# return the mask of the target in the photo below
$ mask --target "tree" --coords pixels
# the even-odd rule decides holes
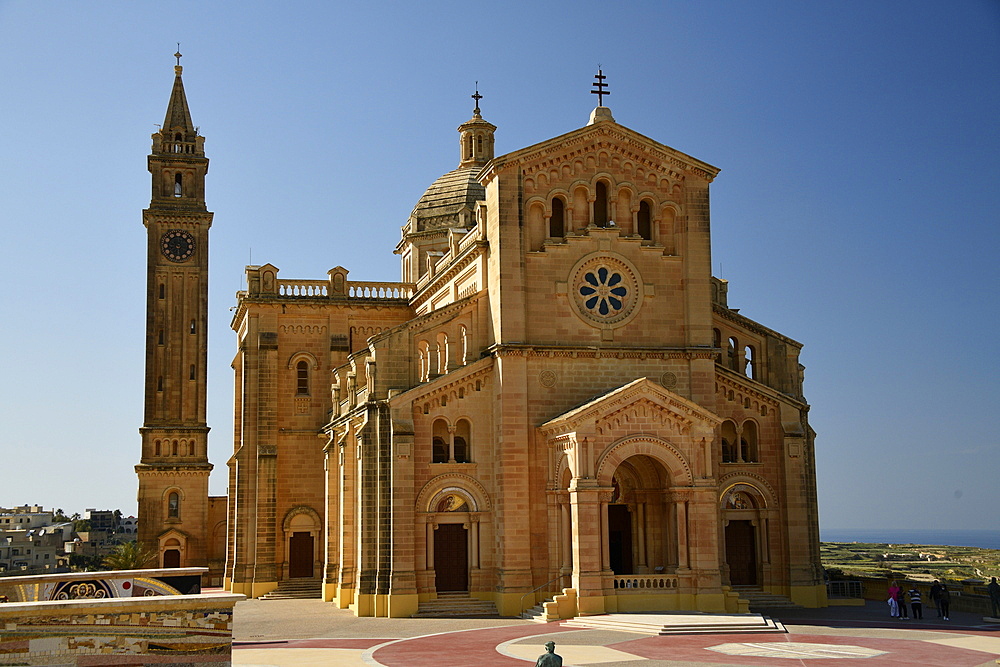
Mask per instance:
[[[147,548],[137,541],[131,541],[118,544],[111,553],[104,558],[103,562],[104,568],[115,570],[129,570],[146,568],[154,561],[157,555],[155,551]]]

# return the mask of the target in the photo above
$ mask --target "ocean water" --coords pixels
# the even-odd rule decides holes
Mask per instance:
[[[820,528],[820,539],[824,542],[850,542],[965,546],[992,549],[1000,549],[1000,530],[913,529],[832,529]]]

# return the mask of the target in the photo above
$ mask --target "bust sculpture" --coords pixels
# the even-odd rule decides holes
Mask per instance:
[[[536,667],[562,667],[563,662],[562,657],[554,653],[555,644],[552,640],[544,644],[546,652],[539,657],[536,662]]]

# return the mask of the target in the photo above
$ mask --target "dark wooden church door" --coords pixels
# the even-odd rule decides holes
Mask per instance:
[[[313,565],[314,539],[309,532],[295,532],[290,539],[289,546],[289,578],[302,578],[313,577]]]
[[[751,521],[747,520],[730,521],[725,530],[726,550],[726,559],[730,569],[730,581],[732,585],[739,585],[750,586],[758,584],[756,555],[755,529]]]
[[[434,566],[436,578],[436,588],[437,592],[448,591],[468,591],[468,530],[461,524],[440,524],[434,532]]]

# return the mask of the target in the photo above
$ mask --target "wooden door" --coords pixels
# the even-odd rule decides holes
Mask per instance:
[[[633,574],[632,545],[632,536],[630,512],[627,505],[619,504],[608,505],[609,531],[609,557],[611,569],[616,575]]]
[[[436,588],[437,592],[448,591],[468,591],[468,530],[461,524],[440,524],[434,532],[434,566],[436,578]]]
[[[163,552],[163,568],[180,568],[180,551],[176,549],[168,549]]]
[[[294,532],[289,542],[289,578],[302,578],[313,577],[313,563],[314,539],[309,532]]]
[[[758,585],[757,571],[755,529],[750,520],[740,520],[738,521],[730,521],[725,530],[726,550],[726,559],[730,569],[730,581],[732,585]]]

